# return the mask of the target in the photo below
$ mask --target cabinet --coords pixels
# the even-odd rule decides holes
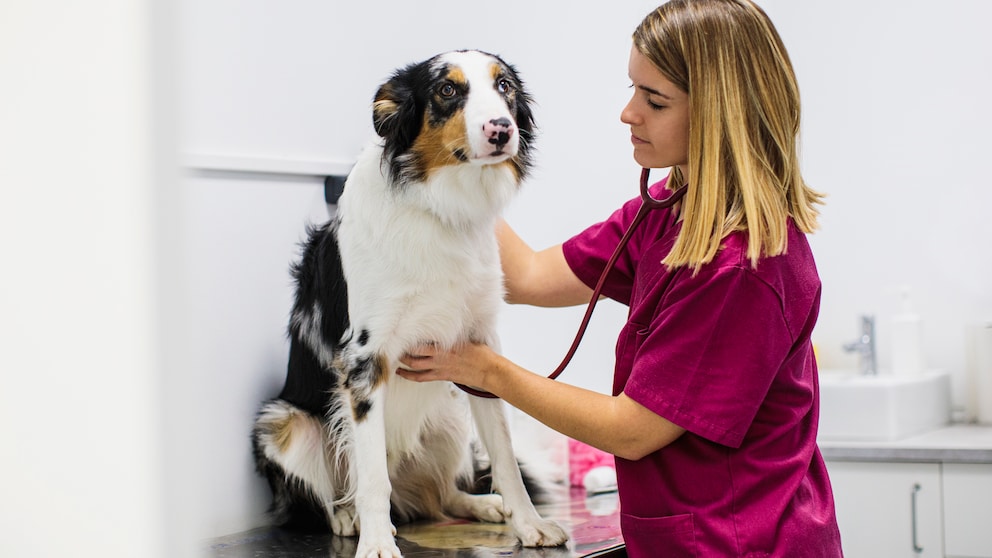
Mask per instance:
[[[932,463],[837,462],[828,462],[828,469],[834,491],[837,514],[845,556],[849,558],[939,558],[944,556],[941,464]]]
[[[920,463],[828,461],[828,469],[833,489],[844,551],[847,558],[900,558],[905,557],[992,558],[992,464],[950,463]]]
[[[944,463],[943,468],[944,516],[945,550],[947,558],[992,557],[992,464]]]

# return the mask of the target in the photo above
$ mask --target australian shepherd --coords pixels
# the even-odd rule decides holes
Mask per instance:
[[[529,168],[534,127],[529,96],[515,70],[498,57],[474,50],[444,53],[397,71],[374,95],[373,126],[381,139],[360,155],[346,182],[333,220],[310,231],[300,261],[293,266],[296,295],[289,326],[291,342],[286,382],[280,396],[263,404],[253,427],[253,445],[258,469],[268,480],[273,493],[273,511],[279,523],[300,522],[314,516],[337,535],[359,536],[357,556],[399,556],[393,523],[425,518],[459,517],[508,524],[524,546],[557,546],[568,538],[558,524],[541,518],[533,506],[514,455],[504,410],[500,400],[470,397],[445,382],[414,383],[395,375],[399,358],[413,345],[430,342],[446,347],[477,341],[498,349],[496,318],[504,294],[495,229],[499,215],[518,189]],[[465,488],[473,473],[470,414],[490,462],[492,493],[472,494]]]

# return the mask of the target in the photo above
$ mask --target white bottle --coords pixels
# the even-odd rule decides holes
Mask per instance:
[[[892,368],[893,375],[900,376],[914,376],[921,375],[924,370],[924,363],[922,343],[922,328],[920,316],[913,311],[909,287],[904,287],[901,291],[901,311],[892,318],[891,326]]]
[[[975,420],[980,424],[992,425],[992,320],[976,323],[969,327],[969,333],[967,347],[968,351],[966,360],[967,370],[966,381],[968,396],[966,403],[968,420]]]

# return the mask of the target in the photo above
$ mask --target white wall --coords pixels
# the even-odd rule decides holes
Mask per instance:
[[[992,151],[992,106],[986,101],[992,85],[992,39],[985,24],[992,16],[992,4],[979,0],[951,0],[937,4],[914,0],[835,0],[831,2],[777,2],[769,9],[793,57],[804,101],[803,151],[804,175],[813,186],[829,194],[820,232],[811,237],[824,287],[821,315],[815,334],[824,367],[853,367],[856,359],[841,352],[841,344],[856,338],[858,313],[876,314],[881,368],[891,363],[888,321],[898,309],[897,287],[910,285],[924,325],[923,348],[928,364],[953,372],[955,404],[962,406],[965,399],[965,342],[967,325],[992,317],[992,252],[986,242],[987,209],[992,202],[987,173],[988,152]]]
[[[176,300],[162,280],[169,276],[164,219],[177,213],[156,213],[155,208],[175,208],[175,191],[168,179],[176,170],[165,146],[172,140],[166,118],[169,101],[152,92],[169,84],[165,59],[171,31],[169,14],[145,1],[109,0],[56,4],[27,0],[0,3],[0,249],[3,259],[0,294],[0,471],[3,481],[0,500],[0,555],[12,557],[78,557],[189,556],[188,540],[172,530],[166,511],[175,502],[164,489],[170,476],[164,467],[165,351],[174,348],[161,303]]]

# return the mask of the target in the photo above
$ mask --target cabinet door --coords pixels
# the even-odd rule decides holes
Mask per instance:
[[[943,467],[944,517],[946,552],[947,557],[992,558],[992,464],[945,464]]]
[[[941,474],[940,464],[844,462],[828,462],[828,469],[833,489],[844,551],[847,558],[914,558],[925,557],[941,558],[943,554]]]

